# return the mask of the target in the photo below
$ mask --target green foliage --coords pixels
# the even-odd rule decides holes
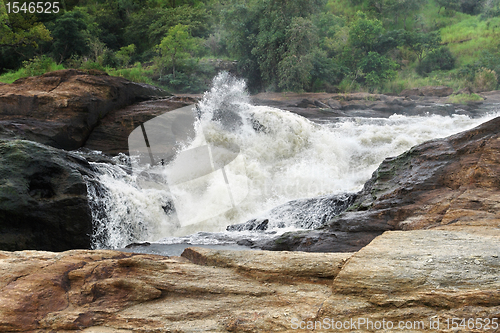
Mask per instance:
[[[122,77],[135,82],[145,83],[153,85],[154,81],[150,78],[154,75],[154,70],[151,68],[145,68],[139,63],[135,63],[134,67],[121,69],[117,69],[107,68],[106,71],[109,75]]]
[[[15,81],[20,78],[31,76],[40,75],[50,71],[52,71],[64,69],[64,66],[56,64],[54,60],[47,56],[43,55],[42,56],[36,57],[28,61],[23,61],[23,67],[14,72],[9,72],[4,74],[0,76],[0,82],[7,83],[11,83]]]
[[[0,1],[0,46],[17,47],[29,45],[37,47],[39,41],[47,41],[51,40],[50,34],[43,23],[39,22],[34,14],[26,13],[21,11],[18,13],[8,13],[4,3],[4,1]],[[26,1],[19,1],[19,7],[26,3]]]
[[[396,74],[397,63],[388,58],[375,52],[369,52],[361,61],[359,67],[363,74],[364,72],[364,80],[366,84],[370,87],[378,86],[385,81],[392,79]]]
[[[493,70],[488,69],[483,67],[478,70],[475,74],[474,82],[474,86],[475,90],[479,92],[484,91],[488,91],[497,89],[498,83],[498,78],[497,73]]]
[[[443,7],[446,11],[455,10],[455,11],[459,9],[460,7],[460,5],[458,1],[456,0],[434,0],[438,6],[439,8],[438,13],[438,15]]]
[[[455,58],[447,47],[441,47],[431,51],[423,58],[421,62],[417,65],[416,70],[418,74],[424,76],[436,70],[450,70],[454,68],[456,59]]]
[[[432,32],[428,33],[418,31],[406,32],[406,44],[410,49],[414,51],[420,63],[426,52],[428,52],[439,47],[441,41],[441,37],[439,32]]]
[[[349,42],[353,47],[365,52],[375,51],[375,47],[378,43],[379,39],[384,32],[384,28],[382,26],[382,22],[376,19],[372,20],[367,18],[366,14],[362,12],[357,12],[357,20],[350,26],[349,35]]]
[[[121,47],[119,51],[116,52],[116,58],[120,65],[124,67],[127,66],[130,62],[131,57],[135,52],[136,48],[134,44],[131,44],[125,47]]]
[[[286,90],[297,91],[303,90],[309,83],[311,78],[310,72],[313,68],[312,57],[310,52],[314,47],[317,42],[317,33],[314,26],[310,20],[300,17],[295,17],[286,30],[285,43],[287,50],[278,64],[279,88]]]
[[[170,28],[158,47],[158,49],[160,56],[160,64],[167,68],[171,68],[173,79],[175,79],[176,73],[176,65],[181,64],[186,59],[190,57],[190,53],[194,52],[198,44],[196,39],[191,36],[186,25],[179,24],[171,28]]]
[[[89,40],[86,32],[87,26],[83,14],[77,11],[72,12],[68,12],[56,19],[55,24],[51,31],[54,41],[52,45],[53,53],[54,57],[61,62],[73,56],[79,56],[87,54],[90,50],[88,44]]]
[[[47,72],[52,71],[57,69],[57,65],[53,59],[47,56],[43,55],[34,58],[28,61],[24,61],[23,64],[26,76],[34,76],[41,75]]]

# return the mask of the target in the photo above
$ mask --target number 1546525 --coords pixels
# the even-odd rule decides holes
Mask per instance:
[[[51,14],[57,14],[60,10],[59,6],[59,2],[8,2],[4,5],[6,5],[7,12],[8,14],[13,13],[15,14],[20,13],[29,13],[33,14],[35,13],[42,14],[40,13]]]

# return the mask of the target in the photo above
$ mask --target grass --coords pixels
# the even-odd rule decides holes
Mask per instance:
[[[136,63],[134,67],[128,68],[117,69],[111,68],[106,68],[106,71],[109,75],[114,76],[122,77],[131,81],[140,83],[144,83],[152,85],[158,85],[152,79],[152,77],[155,73],[152,67],[147,68],[143,68],[140,63]]]
[[[500,46],[500,17],[496,17],[485,20],[481,20],[479,16],[470,16],[460,22],[441,29],[442,42],[448,46],[453,54],[457,57],[457,66],[462,66],[474,63],[480,56],[483,51],[488,50],[494,50]]]
[[[44,74],[46,72],[58,70],[65,69],[63,65],[62,64],[56,65],[58,64],[54,64],[54,66],[50,66],[49,68],[42,70],[44,71],[33,72],[31,69],[23,67],[19,69],[16,71],[11,71],[6,73],[2,75],[0,75],[0,82],[9,84],[21,78],[33,76],[40,75]]]
[[[450,87],[455,91],[468,87],[470,84],[464,79],[457,79],[455,74],[456,70],[448,71],[435,71],[431,73],[426,77],[419,76],[414,70],[412,66],[399,71],[396,78],[383,84],[380,89],[380,93],[394,93],[398,94],[405,89],[411,89],[426,86],[442,86],[442,85]]]
[[[480,96],[474,93],[472,94],[459,94],[450,96],[448,99],[449,102],[455,104],[466,104],[472,102],[483,101],[484,99]]]

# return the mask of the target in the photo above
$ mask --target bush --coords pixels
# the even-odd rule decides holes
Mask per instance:
[[[369,52],[361,61],[359,67],[365,75],[364,80],[367,85],[371,87],[378,86],[382,83],[393,78],[396,74],[395,70],[397,66],[395,62],[388,58],[375,52]]]
[[[476,73],[474,81],[474,87],[477,92],[495,90],[498,84],[498,79],[497,75],[495,71],[483,67],[479,69]]]
[[[456,59],[451,53],[448,47],[441,47],[430,52],[423,58],[416,68],[416,72],[421,76],[425,76],[433,71],[438,70],[450,70],[454,68]]]
[[[170,90],[175,92],[184,93],[199,93],[204,91],[208,89],[208,86],[200,76],[195,74],[193,75],[188,75],[184,73],[180,72],[176,72],[176,75],[170,74],[164,75],[159,78],[159,82],[164,85]]]
[[[52,58],[43,55],[34,58],[28,61],[23,61],[23,66],[25,70],[25,76],[32,76],[41,75],[47,72],[56,70],[58,66]]]

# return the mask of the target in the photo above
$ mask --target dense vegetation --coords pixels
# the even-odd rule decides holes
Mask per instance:
[[[468,88],[478,91],[498,88],[500,69],[500,0],[166,0],[64,0],[58,13],[30,13],[28,1],[19,1],[19,13],[12,13],[12,4],[4,0],[0,6],[0,81],[10,82],[22,76],[35,75],[51,70],[66,68],[98,69],[134,80],[160,85],[174,92],[202,92],[222,62],[233,66],[238,75],[245,77],[252,91],[356,91],[395,92],[421,85],[447,84],[455,89]]]

